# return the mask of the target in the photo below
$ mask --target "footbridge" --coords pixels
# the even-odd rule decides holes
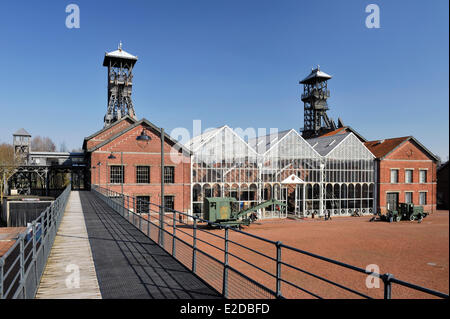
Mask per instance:
[[[393,274],[379,274],[276,242],[240,230],[227,227],[210,229],[205,221],[195,216],[161,207],[152,203],[139,201],[132,197],[94,186],[91,191],[72,191],[70,185],[32,224],[27,231],[21,234],[14,245],[0,259],[0,299],[21,298],[56,299],[60,298],[81,299],[117,298],[142,299],[204,299],[237,298],[265,299],[286,298],[394,298],[396,294],[401,297],[406,290],[421,294],[423,298],[448,298],[448,295],[397,279]],[[367,276],[381,281],[381,289],[368,289],[365,285]],[[339,278],[327,277],[327,270],[331,267],[340,268]],[[305,265],[294,265],[290,261],[294,255],[301,255],[305,260]],[[313,269],[306,269],[307,259],[315,261]]]

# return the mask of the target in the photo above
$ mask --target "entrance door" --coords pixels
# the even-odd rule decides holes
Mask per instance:
[[[281,197],[280,201],[288,205],[288,187],[284,186],[282,186],[281,189]],[[279,215],[280,218],[286,218],[287,216],[288,207],[286,206],[282,206],[278,208],[280,208]]]
[[[295,213],[296,209],[296,185],[294,184],[287,186],[287,212],[290,213]]]
[[[296,187],[296,208],[295,212],[298,217],[303,217],[304,205],[304,184],[297,184]]]
[[[387,206],[386,204],[387,210],[397,210],[398,208],[398,204],[399,194],[397,193],[387,193],[386,200],[387,198]]]

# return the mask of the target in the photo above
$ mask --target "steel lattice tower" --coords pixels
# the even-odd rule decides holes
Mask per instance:
[[[132,81],[133,77],[132,70],[137,60],[137,56],[134,56],[122,50],[122,43],[120,43],[117,51],[104,53],[106,54],[102,65],[108,68],[108,105],[107,112],[104,118],[104,125],[107,126],[119,120],[123,117],[127,115],[135,119],[136,117],[131,97],[132,91]]]
[[[316,69],[312,69],[311,73],[303,80],[299,83],[304,85],[304,91],[300,99],[304,102],[304,125],[302,134],[304,138],[309,138],[318,136],[323,133],[336,129],[336,126],[333,120],[328,118],[326,111],[330,108],[328,108],[327,100],[330,95],[330,92],[327,88],[327,81],[333,77],[320,70],[319,65]]]

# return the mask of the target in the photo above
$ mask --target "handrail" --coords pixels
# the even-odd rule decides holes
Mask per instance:
[[[308,271],[282,260],[281,255],[282,249],[295,253],[304,255],[318,260],[373,277],[381,279],[384,285],[384,299],[391,299],[392,284],[396,284],[434,296],[442,298],[450,298],[446,294],[397,279],[390,273],[380,274],[293,247],[237,229],[208,221],[196,216],[165,207],[164,218],[155,218],[156,223],[151,221],[150,211],[161,212],[161,206],[148,201],[140,200],[140,204],[145,204],[149,213],[144,212],[136,213],[136,201],[134,197],[123,194],[101,187],[93,185],[91,189],[102,200],[150,238],[150,225],[157,228],[159,232],[172,237],[172,250],[168,249],[164,240],[164,236],[159,235],[157,241],[160,246],[181,261],[176,253],[176,242],[180,242],[192,249],[192,263],[187,267],[199,276],[197,264],[198,251],[223,267],[222,289],[214,288],[225,297],[229,297],[229,269],[237,274],[243,279],[275,298],[284,298],[281,282],[317,298],[323,298],[316,293],[308,290],[296,283],[290,281],[283,277],[282,266],[288,267],[293,270],[361,297],[372,298],[366,294]],[[231,240],[228,237],[229,230],[268,244],[276,249],[276,258]],[[265,258],[269,262],[275,262],[276,273],[271,273],[260,265],[256,265],[235,253],[229,251],[229,243],[233,244]],[[230,265],[229,256],[251,267],[251,271],[260,271],[276,280],[276,290],[244,273],[234,265]],[[217,237],[224,242],[224,248],[219,247],[200,238],[198,234],[202,232]],[[223,237],[198,227],[199,222],[226,229]],[[205,247],[212,246],[224,256],[223,262],[197,245],[203,242]],[[192,230],[192,234],[179,229],[180,224],[189,225]],[[180,237],[179,232],[190,238],[194,242],[190,244]],[[147,234],[141,227],[143,219],[148,222]],[[186,222],[177,220],[177,215],[185,218]],[[161,223],[172,227],[172,234],[169,227],[161,227]],[[209,278],[203,278],[207,283]],[[131,199],[134,206],[130,206]],[[139,217],[135,223],[135,216]],[[130,213],[133,217],[130,221]],[[142,217],[147,215],[147,219]]]
[[[25,231],[19,234],[18,239],[0,259],[0,299],[29,299],[34,298],[52,246],[67,203],[71,188],[69,184],[57,199],[38,216]]]

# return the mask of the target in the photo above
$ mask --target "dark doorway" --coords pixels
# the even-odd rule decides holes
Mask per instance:
[[[290,185],[288,186],[287,187],[287,195],[288,193],[287,200],[287,205],[288,210],[286,210],[290,213],[295,213],[295,209],[296,193],[296,185]]]
[[[397,210],[398,208],[398,204],[399,194],[397,193],[387,193],[387,197],[386,195],[387,200],[387,204],[386,206],[387,210]]]

